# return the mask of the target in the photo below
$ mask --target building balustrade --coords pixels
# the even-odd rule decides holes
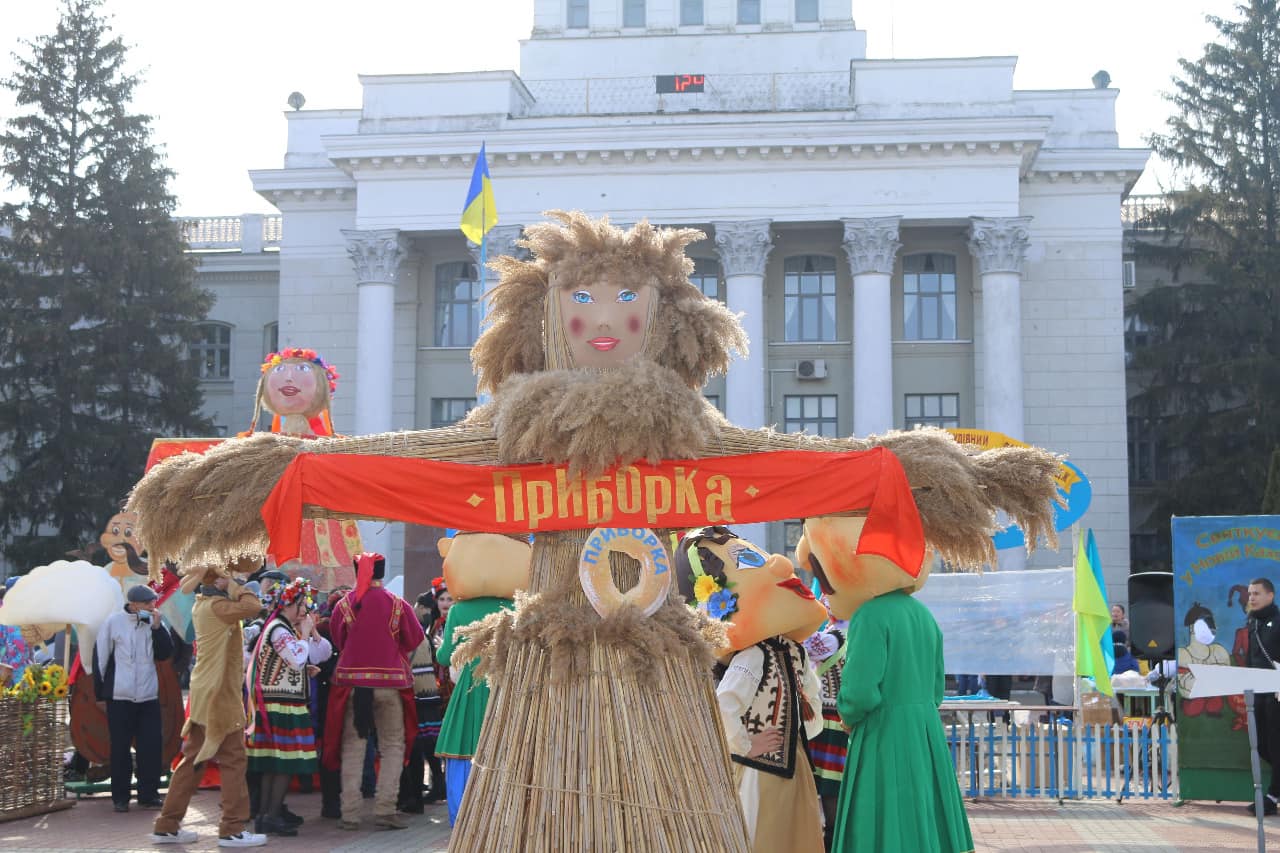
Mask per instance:
[[[246,214],[241,216],[197,217],[180,218],[183,236],[191,251],[201,252],[222,251],[240,251],[244,253],[270,251],[278,251],[282,238],[282,215]]]

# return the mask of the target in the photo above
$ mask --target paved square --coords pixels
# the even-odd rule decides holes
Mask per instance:
[[[1170,803],[1093,801],[1046,802],[979,800],[966,803],[977,851],[1035,851],[1061,853],[1188,853],[1213,850],[1256,851],[1255,823],[1239,803],[1188,803],[1178,807]],[[199,833],[199,841],[181,848],[151,845],[148,838],[156,812],[135,809],[127,814],[115,814],[106,795],[81,800],[75,807],[40,817],[0,824],[0,849],[9,853],[32,853],[165,850],[216,851],[217,791],[201,791],[194,799],[184,827]],[[358,832],[342,832],[334,821],[319,818],[319,794],[294,794],[289,797],[290,808],[307,819],[296,838],[272,838],[267,846],[274,851],[445,851],[450,832],[444,803],[428,806],[425,814],[410,816],[408,831],[374,831],[371,826]],[[1280,850],[1280,818],[1268,819],[1267,849]]]

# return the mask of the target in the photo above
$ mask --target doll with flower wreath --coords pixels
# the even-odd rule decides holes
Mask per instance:
[[[822,730],[820,683],[800,642],[812,634],[825,620],[827,612],[795,574],[790,560],[781,555],[770,555],[721,525],[688,531],[675,549],[675,575],[686,598],[709,617],[725,625],[726,646],[720,651],[725,667],[716,689],[717,704],[734,766],[737,788],[752,850],[761,853],[785,850],[794,853],[820,853],[823,849],[823,821],[808,753],[808,742]]]
[[[532,258],[499,257],[491,265],[501,276],[488,298],[487,326],[472,351],[480,389],[493,397],[453,428],[303,442],[287,436],[255,436],[215,447],[202,457],[172,459],[152,469],[130,497],[152,556],[180,560],[266,551],[273,546],[262,512],[292,507],[305,516],[417,521],[420,507],[439,497],[459,503],[434,512],[435,524],[466,529],[493,486],[454,493],[442,484],[468,466],[556,465],[566,480],[610,478],[623,466],[684,459],[692,469],[711,457],[752,458],[758,469],[803,456],[814,473],[838,459],[867,473],[820,494],[827,512],[870,507],[873,533],[863,538],[881,552],[850,583],[880,587],[917,574],[925,539],[953,564],[973,566],[992,561],[998,509],[1025,530],[1029,544],[1051,534],[1057,457],[1033,447],[970,452],[941,430],[898,432],[861,439],[827,439],[733,426],[701,396],[708,377],[726,370],[734,352],[746,352],[747,338],[737,318],[691,283],[686,246],[706,236],[694,229],[657,229],[645,220],[626,230],[581,213],[556,211],[551,221],[528,226],[521,244]],[[515,612],[498,612],[469,627],[453,662],[479,657],[492,692],[451,846],[453,850],[586,849],[693,849],[747,851],[749,846],[709,673],[724,627],[665,591],[648,611],[626,604],[601,611],[585,592],[578,567],[593,529],[574,518],[534,534],[529,592],[516,598]],[[316,459],[343,484],[326,494],[308,492],[300,472]],[[617,587],[636,585],[642,564],[622,553],[612,553],[607,564]],[[691,524],[651,522],[660,552],[671,530]],[[893,560],[895,530],[908,544]],[[657,500],[636,499],[661,517]],[[653,683],[661,683],[664,701],[653,701]],[[859,541],[853,557],[871,552]]]
[[[335,436],[331,415],[331,400],[337,389],[340,373],[312,348],[291,347],[267,354],[262,364],[250,429],[241,435],[252,435],[263,410],[271,414],[270,432],[310,439]],[[303,521],[302,548],[298,559],[278,567],[289,575],[307,577],[317,589],[326,590],[354,584],[353,560],[363,549],[355,521],[330,519],[307,519]]]

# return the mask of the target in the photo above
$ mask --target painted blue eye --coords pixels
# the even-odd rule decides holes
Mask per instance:
[[[616,300],[619,302],[627,303],[635,301],[638,297],[638,295],[634,290],[621,290]]]
[[[739,567],[757,568],[765,566],[765,556],[753,550],[745,549],[737,553],[737,562]]]
[[[589,304],[595,301],[589,292],[580,290],[573,293],[572,296],[574,302],[581,304]]]

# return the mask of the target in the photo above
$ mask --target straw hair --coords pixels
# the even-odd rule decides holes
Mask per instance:
[[[512,375],[571,365],[560,349],[564,346],[562,330],[546,320],[556,314],[546,306],[550,287],[569,288],[604,281],[654,287],[657,304],[648,327],[644,353],[647,358],[676,372],[687,387],[700,389],[710,377],[726,372],[734,352],[746,354],[748,341],[736,317],[718,302],[707,297],[688,280],[694,266],[684,253],[685,246],[706,236],[695,229],[657,229],[644,220],[624,232],[604,219],[593,220],[581,212],[549,211],[556,221],[527,226],[520,244],[535,256],[529,262],[503,255],[490,264],[501,278],[488,297],[487,326],[472,350],[472,362],[479,376],[479,391],[493,393]]]

